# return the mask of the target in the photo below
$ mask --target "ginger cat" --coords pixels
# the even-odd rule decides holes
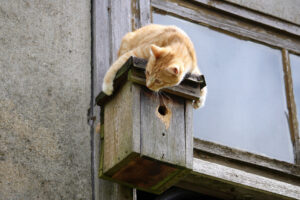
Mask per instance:
[[[191,74],[201,75],[197,65],[197,60],[193,44],[185,32],[175,26],[167,26],[152,24],[150,24],[139,29],[133,32],[128,33],[123,37],[118,54],[118,59],[114,62],[105,75],[102,88],[104,93],[108,95],[111,95],[113,91],[113,81],[117,72],[126,61],[132,56],[147,59],[148,61],[146,68],[146,86],[153,91],[158,91],[163,88],[178,85],[184,78],[187,73],[193,73]],[[207,91],[206,87],[201,90],[200,100],[193,103],[194,108],[198,108],[203,106],[205,102]]]

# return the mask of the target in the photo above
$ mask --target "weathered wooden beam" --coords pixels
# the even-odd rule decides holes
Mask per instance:
[[[193,174],[199,177],[207,177],[216,181],[225,182],[234,186],[241,187],[246,189],[256,191],[259,193],[264,193],[267,198],[268,195],[272,199],[300,199],[300,186],[296,184],[292,184],[287,182],[271,178],[258,174],[253,173],[246,170],[240,169],[235,168],[224,165],[201,159],[194,158],[193,163],[193,169],[192,174]],[[250,197],[253,198],[256,196]]]
[[[300,43],[299,36],[293,35],[283,34],[276,30],[266,27],[257,25],[231,15],[229,15],[223,12],[217,12],[204,6],[194,6],[187,1],[169,0],[170,1],[162,0],[152,0],[151,4],[157,12],[166,13],[183,18],[189,21],[195,22],[227,33],[233,34],[237,37],[245,39],[249,39],[266,44],[272,46],[281,48],[285,48],[294,52],[300,53]]]
[[[300,29],[299,25],[294,24],[262,13],[236,5],[232,3],[220,0],[194,0],[194,1],[209,7],[214,8],[220,11],[226,12],[237,16],[246,19],[250,20],[256,23],[258,23],[269,26],[270,27],[275,28],[283,32],[284,32],[298,36],[300,36]]]
[[[203,158],[205,157],[220,163],[221,162],[229,161],[233,163],[239,163],[240,166],[246,165],[250,167],[263,169],[264,171],[268,171],[275,174],[282,174],[283,176],[292,178],[296,179],[300,179],[300,166],[282,161],[255,154],[230,147],[225,146],[211,142],[201,140],[197,138],[194,138],[194,158]]]
[[[290,58],[289,53],[286,49],[282,49],[282,60],[283,62],[284,76],[286,93],[287,105],[289,113],[288,119],[289,121],[289,127],[291,135],[291,139],[293,144],[295,159],[295,163],[299,165],[300,165],[300,149],[299,130],[299,126],[297,118],[296,104],[295,102],[293,85],[291,68],[290,63]]]

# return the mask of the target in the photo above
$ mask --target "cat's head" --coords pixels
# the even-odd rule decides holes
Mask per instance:
[[[173,86],[179,84],[183,78],[184,74],[184,64],[180,58],[180,56],[177,56],[175,52],[169,47],[159,47],[155,45],[151,45],[150,49],[151,53],[146,69],[146,86],[153,91],[157,91],[163,88]]]

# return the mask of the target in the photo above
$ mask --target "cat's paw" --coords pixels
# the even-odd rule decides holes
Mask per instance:
[[[193,102],[193,108],[196,109],[203,107],[205,104],[207,93],[207,87],[204,87],[200,92],[200,99],[197,100]]]
[[[204,103],[199,100],[197,100],[193,102],[193,108],[196,109],[200,108],[204,106]]]
[[[108,84],[104,82],[102,87],[102,91],[107,95],[109,96],[112,95],[113,91],[113,84]]]

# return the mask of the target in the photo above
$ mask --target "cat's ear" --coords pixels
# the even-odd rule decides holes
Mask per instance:
[[[166,48],[162,48],[157,46],[153,44],[149,47],[151,48],[151,53],[157,58],[161,57],[162,55],[166,53]]]
[[[169,67],[168,66],[167,71],[173,75],[176,75],[176,77],[179,73],[179,66],[175,65],[173,65]]]

